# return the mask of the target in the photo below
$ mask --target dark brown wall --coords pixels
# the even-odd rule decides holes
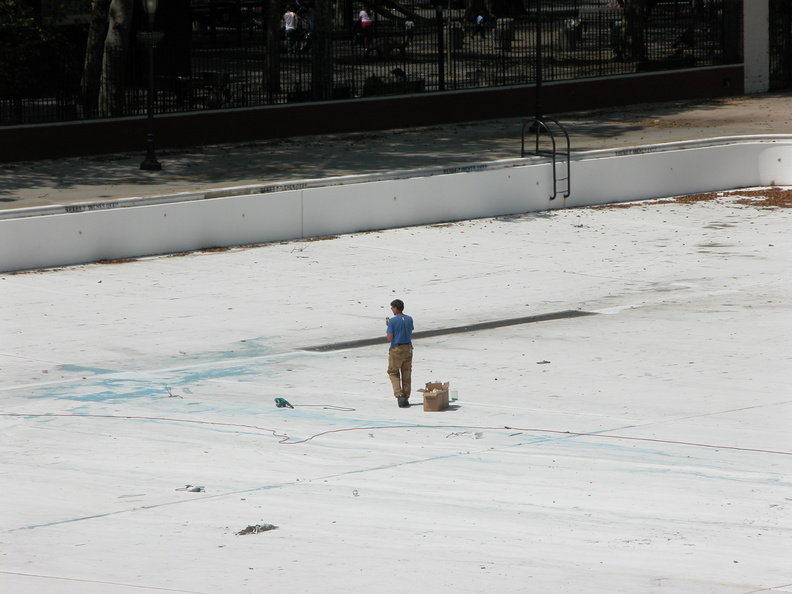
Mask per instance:
[[[305,135],[403,128],[510,117],[533,117],[535,90],[533,86],[516,87],[375,98],[333,102],[198,112],[157,116],[155,120],[156,148],[160,149],[209,144],[240,142]],[[743,94],[743,67],[739,65],[683,71],[640,74],[611,78],[549,83],[544,85],[541,94],[544,115],[640,103],[720,97]],[[145,153],[146,118],[126,118],[118,120],[101,120],[25,126],[0,127],[0,162],[42,159],[135,151]]]

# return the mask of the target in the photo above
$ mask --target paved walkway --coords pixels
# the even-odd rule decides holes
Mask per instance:
[[[472,123],[369,133],[317,136],[264,141],[256,143],[205,146],[175,151],[162,149],[157,152],[164,169],[159,172],[140,171],[139,165],[144,155],[142,138],[140,154],[121,154],[0,165],[0,208],[4,209],[113,199],[208,189],[221,187],[413,168],[519,157],[522,119],[496,119]],[[572,149],[576,151],[687,140],[720,136],[763,134],[792,134],[792,94],[771,94],[739,98],[665,103],[565,114],[558,117],[571,132]]]

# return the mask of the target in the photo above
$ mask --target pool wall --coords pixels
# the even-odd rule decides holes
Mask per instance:
[[[247,245],[408,226],[647,199],[756,186],[792,185],[792,136],[768,135],[724,138],[572,153],[570,194],[553,198],[553,166],[547,158],[533,157],[490,162],[254,186],[233,187],[222,190],[2,211],[0,215],[0,272],[6,272],[185,252],[208,248]],[[559,189],[566,188],[566,182],[559,182]]]

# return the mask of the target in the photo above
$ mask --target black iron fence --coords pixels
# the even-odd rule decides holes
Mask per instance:
[[[787,0],[770,0],[770,16],[769,20],[770,26],[769,38],[770,54],[770,84],[771,90],[779,90],[792,88],[792,4]]]
[[[389,3],[378,3],[373,26],[363,32],[349,15],[332,15],[332,30],[325,33],[316,26],[310,11],[304,12],[296,38],[287,41],[283,31],[268,43],[263,13],[254,9],[236,12],[231,19],[196,12],[189,48],[179,47],[179,66],[174,69],[173,48],[164,43],[154,50],[155,112],[164,113],[325,100],[352,100],[361,97],[532,84],[537,80],[537,57],[540,49],[543,82],[728,64],[739,62],[741,4],[740,0],[648,0],[640,3],[616,0],[530,0],[510,17],[497,17],[468,11]],[[33,72],[24,73],[26,81],[41,80],[40,84],[8,85],[0,91],[0,125],[145,114],[147,52],[140,42],[133,38],[123,57],[126,72],[110,107],[104,94],[97,107],[89,108],[81,86],[84,51],[62,52],[47,63],[48,75],[42,79]],[[538,21],[537,1],[543,2]],[[635,4],[647,7],[636,13]]]

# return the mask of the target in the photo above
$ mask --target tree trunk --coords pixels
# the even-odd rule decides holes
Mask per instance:
[[[281,4],[280,0],[268,0],[266,7],[265,23],[266,31],[266,62],[264,70],[264,87],[267,97],[267,102],[271,104],[275,102],[277,95],[281,92],[280,79],[280,28],[282,15],[280,9]]]
[[[81,80],[81,87],[83,118],[92,118],[97,116],[102,72],[102,60],[105,40],[107,35],[110,0],[93,0],[92,5],[91,17],[86,48],[84,68]]]
[[[100,99],[100,115],[104,117],[121,117],[125,115],[125,67],[132,17],[133,0],[111,0],[109,12],[109,26],[107,36],[105,40]]]
[[[161,31],[164,35],[162,40],[157,46],[156,69],[158,76],[175,77],[191,77],[191,58],[190,54],[192,38],[192,20],[189,0],[160,0],[156,16],[155,31]],[[148,15],[142,14],[141,27],[147,28],[146,19]],[[136,2],[135,11],[140,7],[140,0],[133,0]]]
[[[316,0],[315,5],[312,50],[312,97],[315,101],[331,99],[333,84],[332,35],[332,0]]]
[[[352,0],[339,0],[338,5],[341,12],[342,21],[345,32],[351,33],[353,30],[356,16],[353,11],[353,4]]]
[[[645,37],[645,30],[647,14],[648,13],[647,0],[625,0],[624,7],[624,15],[628,49],[632,59],[638,61],[644,61],[647,57]]]
[[[524,4],[521,0],[492,0],[492,12],[497,17],[509,17],[511,18],[527,14]],[[549,7],[550,3],[548,0],[544,0]],[[444,2],[442,6],[446,6]]]

